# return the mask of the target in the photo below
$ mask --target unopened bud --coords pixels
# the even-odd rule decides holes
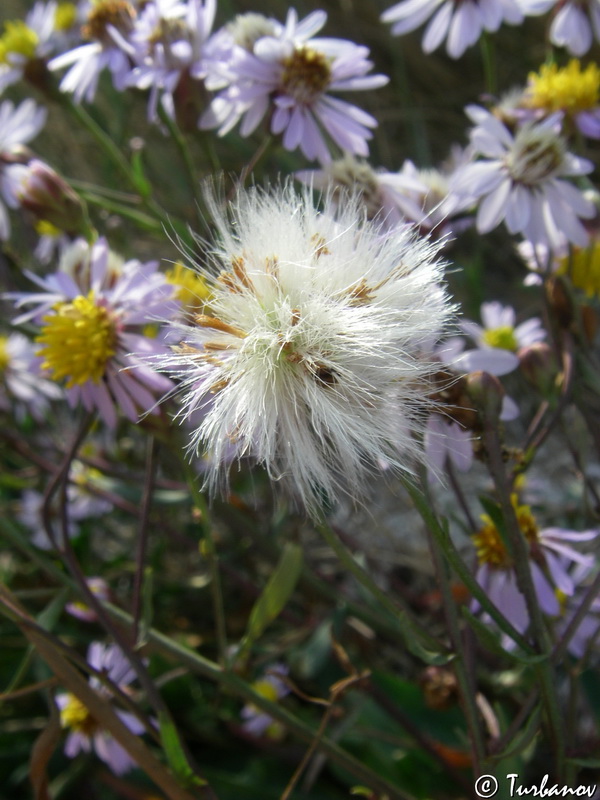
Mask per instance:
[[[67,233],[74,235],[84,233],[86,229],[86,220],[83,202],[77,193],[48,165],[37,159],[32,159],[27,166],[19,167],[18,184],[15,193],[21,206],[33,214],[37,220],[49,222],[57,228]]]
[[[463,375],[459,377],[441,368],[434,376],[433,380],[436,390],[431,394],[431,398],[440,412],[457,422],[463,428],[474,430],[480,426],[477,411],[473,407],[466,393],[466,381]]]
[[[557,320],[561,327],[568,328],[573,321],[574,317],[573,303],[563,276],[555,276],[548,279],[546,286],[546,290],[549,304],[552,309]]]
[[[469,374],[466,379],[467,387],[467,393],[472,403],[487,421],[494,421],[500,419],[505,392],[498,378],[484,371],[477,371]]]
[[[458,687],[455,675],[452,671],[444,667],[430,666],[425,669],[421,675],[419,680],[424,696],[425,701],[428,707],[437,710],[444,710],[456,704]]]
[[[547,397],[555,387],[558,370],[555,357],[551,347],[546,342],[538,342],[522,348],[518,353],[523,374],[527,380],[542,396]]]

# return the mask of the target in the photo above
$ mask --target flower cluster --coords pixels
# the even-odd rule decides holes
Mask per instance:
[[[49,68],[55,72],[69,67],[60,84],[63,91],[72,93],[77,101],[93,101],[101,72],[108,68],[118,91],[131,86],[150,90],[149,119],[158,122],[160,106],[171,118],[175,116],[174,94],[190,79],[217,94],[199,120],[200,128],[217,128],[222,136],[241,121],[240,133],[248,137],[268,114],[271,133],[283,135],[283,146],[290,151],[299,147],[308,159],[329,162],[331,145],[361,156],[368,155],[368,141],[377,122],[373,116],[349,103],[333,96],[330,92],[369,90],[385,85],[389,79],[382,75],[367,75],[373,65],[367,48],[342,39],[314,37],[326,22],[326,14],[318,10],[300,22],[294,9],[289,10],[285,24],[258,14],[241,15],[213,34],[216,0],[151,0],[139,8],[126,0],[98,0],[88,5],[80,36],[88,42],[51,58]]]

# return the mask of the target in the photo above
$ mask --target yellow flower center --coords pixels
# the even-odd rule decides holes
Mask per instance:
[[[38,220],[34,225],[36,232],[41,236],[47,236],[55,238],[60,236],[62,232],[59,228],[54,225],[46,220]]]
[[[273,685],[273,683],[263,679],[255,681],[252,685],[252,688],[262,697],[272,702],[276,702],[278,699],[278,694],[276,686]]]
[[[54,380],[67,379],[67,388],[90,381],[98,383],[104,374],[107,362],[116,353],[117,336],[114,322],[105,308],[95,304],[92,290],[87,297],[79,296],[71,302],[61,303],[56,306],[53,313],[44,317],[42,330],[35,340],[43,346],[38,352],[43,358],[42,368],[52,371]]]
[[[82,28],[83,39],[96,40],[105,44],[110,45],[113,41],[107,31],[107,26],[111,25],[121,32],[126,33],[131,30],[136,13],[131,3],[126,0],[94,0],[94,4],[88,15],[86,23]]]
[[[556,64],[544,65],[540,68],[539,74],[533,73],[529,74],[529,85],[527,91],[527,104],[531,107],[545,110],[550,113],[561,110],[573,114],[598,106],[600,98],[600,70],[596,64],[591,63],[582,71],[579,59],[572,59],[566,67],[560,69]]]
[[[491,347],[499,348],[515,352],[518,348],[518,342],[515,335],[514,329],[510,326],[501,326],[497,328],[485,330],[482,336],[485,343]]]
[[[62,32],[70,30],[75,24],[77,16],[77,8],[75,4],[70,2],[62,2],[58,4],[55,12],[54,25],[56,31]]]
[[[300,103],[308,103],[325,90],[329,84],[331,77],[331,71],[329,61],[325,55],[308,47],[302,46],[295,49],[293,53],[282,63],[284,67],[281,79],[282,89]]]
[[[472,538],[480,565],[488,564],[496,568],[508,568],[512,566],[512,561],[500,533],[490,517],[485,513],[481,518],[483,525],[480,529]],[[511,500],[521,530],[528,543],[533,546],[539,541],[538,528],[529,506],[518,504],[517,495],[512,495]]]
[[[39,40],[38,35],[21,20],[7,21],[4,24],[4,32],[0,38],[0,63],[6,64],[10,63],[10,54],[17,54],[22,56],[29,60],[35,56],[36,50]]]
[[[528,186],[534,186],[551,178],[556,174],[564,162],[565,146],[561,138],[552,131],[537,127],[525,126],[517,134],[512,148],[506,158],[506,165],[513,180]]]
[[[206,282],[196,271],[188,268],[178,262],[165,275],[167,282],[177,287],[176,297],[182,304],[184,308],[196,311],[201,311],[210,300],[212,295],[211,291]]]
[[[574,287],[585,292],[588,297],[600,296],[600,241],[593,241],[588,248],[573,248],[571,255],[563,258],[560,263],[558,273],[568,275]]]
[[[68,699],[67,703],[60,713],[61,724],[63,728],[69,728],[88,737],[94,733],[98,725],[88,710],[78,698],[72,694],[68,694]]]
[[[10,362],[10,358],[8,350],[8,337],[0,336],[0,373],[4,373],[8,367]]]

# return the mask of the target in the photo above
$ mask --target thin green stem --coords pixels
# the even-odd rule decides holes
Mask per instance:
[[[228,662],[228,646],[226,626],[226,618],[223,599],[218,558],[212,530],[211,514],[205,497],[198,485],[197,477],[184,457],[180,457],[187,483],[195,506],[200,513],[202,526],[204,534],[204,538],[200,546],[200,552],[207,560],[211,579],[210,583],[215,621],[216,634],[219,657],[219,662],[224,668]],[[183,454],[182,449],[178,452]]]
[[[449,564],[473,597],[498,626],[502,632],[506,633],[525,653],[530,655],[534,652],[526,639],[521,635],[492,602],[479,584],[466,564],[452,541],[448,532],[440,523],[421,490],[408,479],[405,479],[404,485],[421,516],[443,552]]]
[[[81,190],[80,195],[86,202],[97,206],[130,220],[145,230],[157,233],[164,234],[164,227],[162,223],[154,217],[147,214],[141,211],[110,199],[86,190]]]
[[[368,573],[356,560],[352,554],[332,529],[326,523],[322,523],[317,526],[318,530],[328,544],[336,554],[344,566],[365,589],[397,620],[406,636],[416,636],[421,647],[430,652],[440,654],[445,653],[445,646],[416,622],[409,614],[408,610],[402,608],[395,602],[376,584]]]
[[[161,120],[166,126],[177,148],[186,170],[192,196],[195,202],[198,213],[199,215],[202,202],[202,196],[200,190],[201,181],[197,173],[195,164],[186,137],[179,127],[176,121],[174,121],[159,102],[159,116]]]
[[[530,624],[529,628],[536,652],[550,656],[550,642],[538,600],[530,568],[529,546],[521,529],[511,498],[511,492],[504,465],[497,429],[492,420],[486,420],[484,430],[484,442],[486,447],[488,467],[497,491],[510,545],[511,545],[517,585],[525,600]],[[555,755],[555,763],[557,778],[565,777],[565,746],[562,721],[557,697],[552,667],[548,658],[536,663],[534,667],[539,679]]]
[[[136,568],[134,580],[132,608],[133,624],[133,633],[132,638],[134,647],[139,646],[140,622],[142,614],[142,592],[144,583],[146,550],[147,550],[149,517],[154,485],[154,477],[156,468],[155,451],[156,445],[154,437],[150,435],[147,442],[146,465],[146,473],[140,507],[139,525],[136,558]]]
[[[62,101],[68,109],[92,136],[107,156],[114,164],[139,196],[145,209],[151,213],[163,223],[168,219],[168,215],[148,193],[148,187],[140,181],[129,163],[113,140],[83,107],[64,95],[61,95]]]
[[[476,777],[482,774],[482,766],[486,757],[484,740],[476,698],[476,690],[467,669],[458,613],[455,600],[453,596],[448,573],[448,566],[442,557],[442,550],[437,546],[437,542],[431,530],[426,525],[431,555],[441,592],[448,633],[453,648],[454,658],[452,664],[458,685],[458,689],[464,712],[472,748],[474,772]]]
[[[484,75],[485,86],[487,93],[493,96],[496,92],[497,86],[496,54],[492,39],[486,31],[483,31],[480,40],[480,46]]]

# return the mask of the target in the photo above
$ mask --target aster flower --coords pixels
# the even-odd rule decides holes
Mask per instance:
[[[296,177],[308,186],[318,190],[330,191],[333,199],[338,195],[345,199],[349,190],[359,192],[369,219],[380,218],[386,227],[392,228],[407,221],[418,222],[423,216],[422,210],[412,196],[426,193],[426,188],[416,177],[389,172],[383,169],[374,170],[365,162],[347,154],[341,159],[333,161],[320,170],[304,170],[296,172]]]
[[[587,570],[593,566],[594,556],[580,552],[573,547],[573,543],[588,542],[598,538],[599,530],[576,532],[557,527],[540,529],[529,506],[520,504],[515,494],[512,501],[520,528],[527,542],[529,550],[529,565],[538,601],[543,612],[551,616],[559,616],[560,610],[556,589],[569,598],[575,593],[576,583],[570,571],[570,567]],[[525,632],[530,622],[524,598],[518,589],[514,565],[498,529],[489,515],[482,515],[482,527],[472,538],[477,551],[479,566],[476,577],[481,586],[519,632]]]
[[[360,198],[352,195],[335,214],[315,210],[308,189],[298,196],[289,185],[267,193],[257,189],[240,193],[227,214],[212,204],[220,237],[214,254],[216,274],[203,273],[212,293],[209,312],[178,325],[182,344],[169,355],[155,359],[162,369],[182,382],[182,420],[203,408],[207,412],[190,441],[191,452],[209,451],[212,459],[205,482],[213,492],[228,481],[225,464],[233,444],[238,460],[246,456],[265,467],[272,479],[288,483],[301,504],[314,514],[324,499],[334,500],[341,491],[360,498],[369,469],[381,459],[405,471],[417,447],[409,432],[418,425],[415,411],[426,403],[424,383],[434,368],[429,355],[422,352],[432,335],[442,331],[451,313],[447,298],[439,284],[443,266],[434,259],[438,247],[401,228],[385,235],[381,224],[369,222],[360,209]]]
[[[516,355],[504,348],[489,346],[484,349],[480,348],[466,349],[466,339],[460,335],[445,340],[435,348],[436,355],[443,364],[453,372],[461,375],[472,372],[485,371],[492,375],[499,377],[508,374],[518,367],[519,362]]]
[[[468,152],[458,147],[453,147],[449,157],[439,168],[418,169],[411,160],[406,160],[398,174],[402,181],[412,181],[422,186],[421,190],[415,189],[407,191],[408,198],[421,209],[418,217],[414,219],[423,231],[432,233],[446,242],[456,233],[467,228],[472,224],[469,217],[463,214],[469,204],[452,191],[452,176],[468,159]]]
[[[49,3],[37,1],[26,16],[25,20],[4,21],[4,31],[0,37],[0,93],[8,86],[21,80],[26,72],[29,65],[37,61],[42,61],[48,57],[55,47],[55,32],[57,8],[57,3],[52,0]]]
[[[550,249],[542,244],[535,246],[527,241],[519,243],[517,247],[518,252],[530,272],[524,279],[524,285],[541,285],[543,281],[543,276],[550,272],[557,275],[565,275],[570,281],[574,288],[582,291],[590,298],[600,296],[600,239],[593,232],[586,247],[574,247],[563,237]]]
[[[96,612],[87,604],[80,601],[73,601],[65,605],[65,610],[74,617],[85,622],[94,622],[97,618]],[[107,602],[111,599],[110,589],[106,581],[100,577],[91,577],[86,579],[86,584],[88,588],[99,600]]]
[[[33,489],[25,489],[19,498],[16,516],[20,523],[31,532],[31,543],[43,550],[51,550],[54,546],[53,542],[46,529],[43,516],[44,496],[41,492]],[[52,524],[52,534],[56,542],[61,542],[63,534],[57,535],[61,523],[59,510],[56,506],[49,510],[52,523],[57,522],[57,526]],[[80,533],[78,522],[69,509],[66,532],[69,539],[75,539]]]
[[[188,72],[195,78],[204,78],[207,71],[204,54],[204,46],[210,34],[216,10],[216,0],[190,0],[186,3],[176,0],[153,0],[143,7],[127,39],[119,36],[119,42],[124,51],[128,53],[135,65],[127,81],[129,85],[144,89],[150,88],[149,109],[149,120],[157,121],[157,107],[161,94],[163,106],[170,115],[174,115],[173,94],[184,73]]]
[[[481,304],[481,313],[483,326],[468,320],[461,321],[460,326],[464,333],[470,336],[480,348],[488,348],[492,347],[515,352],[521,348],[541,341],[546,338],[546,333],[539,318],[532,318],[516,326],[516,314],[514,308],[495,302]]]
[[[42,107],[37,106],[34,101],[27,99],[16,108],[11,101],[7,100],[0,104],[0,193],[12,208],[18,203],[14,195],[14,187],[10,179],[10,163],[17,159],[20,147],[35,137],[44,126],[46,119],[46,110]],[[10,222],[4,205],[0,200],[0,240],[7,240],[10,234]]]
[[[566,67],[560,68],[555,64],[546,64],[541,66],[539,73],[530,73],[522,104],[540,117],[561,111],[567,121],[571,121],[580,132],[591,138],[600,138],[600,70],[596,64],[590,63],[582,71],[579,59],[571,59]]]
[[[541,242],[553,246],[563,234],[574,244],[585,247],[588,236],[579,218],[591,218],[595,212],[593,204],[571,183],[563,179],[587,174],[594,170],[591,162],[567,152],[565,141],[556,129],[560,122],[560,114],[553,115],[538,123],[527,123],[513,133],[491,113],[477,106],[470,106],[465,110],[476,126],[470,133],[474,153],[480,154],[485,158],[460,168],[454,176],[453,187],[456,192],[479,201],[476,224],[479,233],[489,232],[504,220],[510,233],[520,233],[534,244]]]
[[[60,712],[61,726],[70,731],[66,739],[64,752],[67,757],[74,758],[80,753],[93,751],[116,775],[121,775],[135,767],[135,763],[124,748],[106,731],[102,730],[86,708],[76,696],[70,693],[59,693],[55,699]],[[118,647],[94,642],[89,647],[87,657],[88,664],[97,671],[103,673],[118,687],[125,690],[134,679],[135,675],[122,651]],[[141,735],[145,729],[141,722],[131,713],[119,710],[115,713],[134,735]],[[111,697],[110,691],[94,676],[90,676],[89,685],[100,695],[107,699]]]
[[[551,25],[549,36],[551,42],[555,45],[567,48],[572,55],[580,56],[586,53],[591,47],[594,36],[600,41],[600,0],[554,0],[520,0],[524,12],[529,15],[542,14],[554,7],[556,12]]]
[[[437,390],[432,396],[436,407],[428,419],[425,431],[424,442],[428,478],[432,483],[438,481],[448,463],[461,472],[468,472],[473,462],[473,441],[478,434],[473,433],[479,429],[480,420],[468,392],[467,381],[468,373],[483,371],[494,376],[501,376],[510,373],[519,366],[519,360],[515,354],[503,348],[490,346],[467,350],[465,337],[455,336],[442,342],[434,348],[435,355],[443,365],[436,376]],[[510,421],[519,417],[519,408],[513,399],[504,394],[502,401],[500,420]]]
[[[49,70],[56,71],[70,67],[60,83],[60,90],[72,94],[77,103],[84,99],[88,102],[93,102],[100,75],[105,68],[110,70],[115,88],[120,91],[125,90],[131,69],[131,64],[128,56],[121,48],[121,43],[131,32],[136,15],[135,6],[127,0],[92,0],[87,6],[86,20],[81,29],[82,39],[90,41],[52,59],[48,64]]]
[[[434,413],[429,416],[425,432],[424,445],[427,458],[427,473],[429,481],[435,482],[444,471],[445,466],[449,463],[460,472],[468,472],[472,465],[474,459],[473,448],[473,433],[448,416],[438,413]]]
[[[98,472],[76,460],[72,464],[69,484],[67,488],[67,534],[70,540],[80,535],[80,523],[84,520],[98,517],[111,511],[113,506],[108,500],[95,494],[92,489],[100,477]],[[32,543],[44,550],[52,549],[54,545],[45,528],[43,514],[44,495],[34,489],[27,489],[21,494],[17,515],[20,522],[32,532]],[[57,527],[52,527],[51,534],[56,542],[62,542],[62,533],[59,533],[60,517],[60,510],[57,505],[50,509],[51,519],[57,521]]]
[[[579,659],[584,657],[593,643],[597,642],[600,634],[600,598],[596,598],[587,613],[582,620],[570,640],[567,647],[572,656]],[[569,625],[572,619],[577,612],[581,602],[583,591],[578,591],[574,596],[567,599],[566,607],[558,627],[558,636],[562,635]]]
[[[504,21],[510,24],[520,24],[524,18],[518,0],[403,0],[387,10],[381,18],[384,23],[392,23],[392,35],[402,35],[416,29],[433,15],[426,29],[422,44],[423,49],[427,54],[435,50],[447,36],[446,52],[453,58],[458,58],[480,38],[482,31],[495,32]]]
[[[219,127],[219,135],[224,135],[242,119],[240,130],[242,136],[251,135],[271,107],[270,131],[276,135],[283,134],[283,146],[290,151],[299,147],[307,158],[328,163],[331,157],[324,133],[341,149],[360,156],[368,155],[368,141],[377,122],[372,116],[352,104],[330,96],[329,91],[346,91],[369,90],[385,85],[389,79],[382,75],[366,76],[373,64],[368,59],[369,49],[341,39],[311,37],[326,23],[325,12],[315,12],[299,23],[295,12],[292,8],[288,13],[285,28],[280,27],[273,36],[264,36],[255,42],[251,52],[237,45],[233,49],[229,67],[233,76],[230,85],[215,98],[201,120],[201,128]]]
[[[89,272],[85,271],[74,277],[61,270],[45,278],[30,277],[44,290],[38,293],[14,295],[18,306],[34,305],[34,309],[20,316],[17,322],[34,319],[42,327],[36,339],[43,362],[42,366],[55,381],[65,381],[67,398],[72,407],[82,404],[88,411],[97,410],[109,428],[117,424],[117,406],[129,420],[136,422],[141,411],[155,411],[155,394],[167,391],[171,386],[170,382],[141,361],[139,355],[162,352],[165,348],[159,341],[143,334],[143,326],[155,323],[158,318],[169,318],[177,309],[172,287],[158,270],[158,262],[130,261],[123,265],[120,273],[111,271],[108,245],[105,239],[99,239],[89,250]]]
[[[234,82],[237,76],[235,69],[230,66],[234,63],[236,49],[240,48],[249,53],[253,52],[254,46],[259,39],[284,35],[284,26],[275,19],[254,12],[235,15],[235,18],[212,35],[207,42],[205,47],[207,73],[205,80],[206,87],[212,91],[219,90]],[[306,26],[306,21],[302,21],[297,28],[301,29]],[[308,19],[312,18],[311,14]]]
[[[211,296],[211,291],[206,281],[196,270],[188,268],[180,262],[176,262],[173,266],[165,272],[165,277],[168,283],[174,286],[176,300],[180,303],[180,312],[184,315],[194,312],[199,313],[207,309]]]
[[[40,358],[36,355],[33,343],[21,333],[16,332],[6,336],[0,336],[0,410],[7,412],[14,410],[18,418],[24,416],[24,412],[28,412],[37,420],[43,420],[49,405],[49,401],[62,397],[63,393],[59,386],[41,376]]]
[[[254,737],[260,737],[265,736],[270,739],[275,740],[282,738],[284,731],[283,726],[275,720],[271,716],[252,704],[247,704],[242,708],[241,716],[244,721],[243,726],[244,731]],[[289,692],[289,688],[285,682],[288,672],[287,666],[283,664],[274,664],[261,678],[252,684],[252,688],[260,695],[266,699],[275,702],[286,696]]]
[[[34,224],[35,230],[39,237],[38,242],[34,250],[34,256],[40,263],[45,265],[50,264],[56,257],[59,261],[72,243],[72,239],[63,231],[45,220],[40,220]]]

